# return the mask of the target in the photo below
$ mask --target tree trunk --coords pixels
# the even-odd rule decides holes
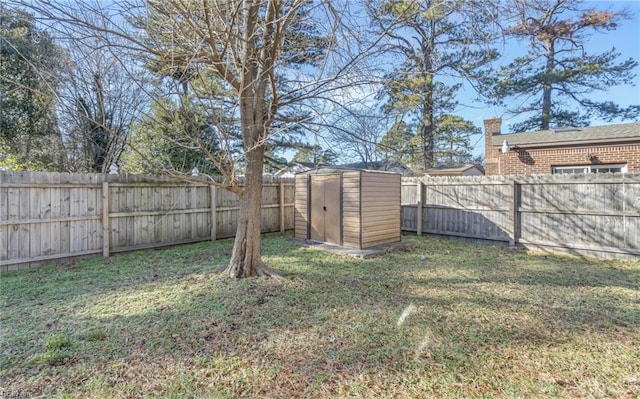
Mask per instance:
[[[240,207],[238,219],[238,225],[230,261],[225,273],[231,277],[236,279],[259,276],[282,278],[280,274],[264,265],[261,258],[261,203],[263,182],[262,177],[264,154],[264,144],[257,144],[254,148],[246,153],[247,164],[244,189],[240,199]]]
[[[427,169],[432,167],[434,163],[433,148],[434,144],[433,131],[432,114],[433,110],[429,110],[430,114],[424,115],[423,126],[422,124],[421,133],[423,145],[424,163],[424,168]],[[425,105],[425,108],[432,108],[432,107]]]
[[[266,103],[268,78],[275,65],[269,43],[272,33],[271,18],[275,18],[274,4],[270,3],[266,18],[268,22],[263,34],[263,48],[259,50],[257,44],[257,23],[261,2],[257,0],[247,1],[242,11],[243,39],[242,55],[243,69],[238,89],[239,99],[240,120],[246,164],[244,188],[241,195],[237,229],[230,262],[225,272],[232,278],[245,278],[255,276],[265,276],[282,278],[278,273],[268,268],[261,261],[261,211],[264,157],[267,131],[273,117],[264,112],[269,108]]]
[[[420,133],[422,138],[424,163],[424,168],[428,169],[434,166],[434,156],[433,152],[434,144],[434,136],[433,115],[434,111],[433,106],[433,78],[430,74],[425,90],[424,100],[422,115],[422,124]]]
[[[230,261],[226,273],[233,278],[242,278],[260,275],[263,268],[261,257],[261,205],[262,183],[262,163],[264,155],[264,146],[259,145],[246,154],[247,163],[244,189],[240,201],[237,231]]]
[[[259,75],[256,69],[258,64],[252,63],[250,68],[246,68],[244,81],[249,83],[240,90],[240,116],[246,164],[244,188],[241,195],[237,229],[231,257],[226,273],[233,278],[243,278],[259,276],[281,277],[278,273],[266,267],[261,261],[261,210],[263,179],[263,171],[267,123],[264,112],[265,107],[264,92],[267,81],[254,78]]]
[[[436,35],[435,23],[432,20],[429,25],[430,35],[422,42],[423,62],[423,67],[427,80],[425,84],[424,103],[422,113],[422,121],[421,134],[423,145],[424,168],[428,169],[434,166],[434,128],[433,124],[434,108],[433,100],[434,92],[434,79],[433,62],[434,42]]]
[[[552,118],[551,103],[552,85],[555,51],[553,42],[549,42],[545,44],[547,50],[546,55],[545,77],[543,85],[542,105],[541,126],[541,130],[547,130],[550,128],[551,116]]]

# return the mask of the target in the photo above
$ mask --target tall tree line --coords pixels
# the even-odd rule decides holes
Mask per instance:
[[[386,74],[380,96],[385,103],[383,108],[385,113],[395,115],[413,130],[420,139],[422,167],[429,168],[435,164],[437,120],[453,110],[457,106],[456,94],[464,82],[474,83],[488,73],[488,66],[499,54],[492,47],[492,28],[495,23],[496,7],[486,1],[398,0],[383,0],[370,3],[370,14],[374,23],[380,31],[386,32],[386,40],[381,49],[385,56],[394,57],[398,66]]]
[[[377,0],[363,3],[360,19],[367,17],[370,23],[351,27],[380,40],[371,44],[371,59],[383,59],[394,67],[381,67],[368,82],[378,86],[379,108],[341,105],[313,131],[326,132],[328,145],[365,162],[379,160],[404,161],[419,169],[435,164],[476,161],[470,154],[479,131],[455,112],[459,109],[458,91],[479,88],[478,98],[523,120],[509,127],[514,131],[535,130],[561,126],[585,126],[595,117],[607,121],[636,119],[640,112],[639,105],[621,106],[612,101],[593,101],[592,94],[616,85],[633,83],[637,60],[621,58],[614,48],[598,55],[588,52],[589,35],[611,31],[633,15],[626,11],[599,10],[579,0],[507,1]],[[4,6],[0,7],[2,27],[2,71],[0,81],[3,92],[2,151],[5,167],[57,170],[105,172],[114,163],[131,172],[153,173],[159,168],[180,174],[196,168],[206,173],[236,175],[235,167],[244,165],[233,101],[219,76],[206,71],[199,60],[182,56],[163,60],[148,53],[132,74],[133,66],[141,60],[127,58],[114,44],[106,46],[94,37],[73,37],[37,24],[33,16],[20,8]],[[299,126],[285,135],[273,135],[268,141],[267,162],[277,168],[283,162],[279,153],[288,148],[303,148],[304,127],[318,123],[318,115],[299,103],[279,115],[273,126]],[[128,17],[132,28],[144,33],[162,48],[175,50],[196,38],[175,35],[189,28],[183,23],[165,24],[172,16],[156,13]],[[495,65],[498,43],[505,40],[516,40],[527,51],[504,65]],[[303,53],[291,46],[281,55],[293,64],[323,54],[318,45]],[[103,14],[97,25],[106,30],[111,15],[97,2],[84,11]],[[225,162],[214,164],[206,154],[223,150]],[[307,26],[289,34],[289,44],[308,33]],[[128,137],[132,145],[125,151]],[[406,132],[398,136],[398,128]]]

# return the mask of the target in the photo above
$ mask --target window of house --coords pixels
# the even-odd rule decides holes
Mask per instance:
[[[565,174],[588,173],[614,173],[627,172],[626,164],[614,164],[610,165],[596,165],[574,166],[560,166],[552,167],[552,174]]]

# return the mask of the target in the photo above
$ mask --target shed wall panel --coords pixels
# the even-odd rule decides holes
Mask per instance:
[[[401,177],[396,174],[388,174],[364,172],[362,178],[362,191],[361,216],[362,220],[361,247],[366,248],[387,243],[398,242],[401,238]]]
[[[295,189],[294,212],[294,234],[297,239],[303,240],[307,239],[307,230],[309,221],[308,218],[308,183],[307,185],[308,176],[304,175],[300,175],[295,177]]]
[[[343,176],[343,190],[342,194],[343,202],[343,245],[350,247],[359,247],[360,243],[360,177],[360,172],[356,173],[345,173]]]

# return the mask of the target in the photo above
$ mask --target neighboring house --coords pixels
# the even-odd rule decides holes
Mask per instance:
[[[386,162],[384,161],[375,161],[373,162],[360,162],[340,165],[336,166],[337,168],[350,169],[354,169],[376,171],[384,171],[389,172],[398,173],[402,175],[406,175],[409,171],[408,167],[400,163],[393,161]]]
[[[378,171],[385,171],[397,173],[404,175],[410,170],[405,166],[398,163],[387,163],[379,161],[374,162],[362,162],[339,165],[331,165],[295,162],[273,174],[276,177],[294,177],[298,173],[309,171],[313,169],[329,168],[342,169],[352,169]]]
[[[508,134],[501,134],[501,118],[493,118],[484,121],[485,129],[485,175],[593,173],[621,172],[640,173],[640,123],[635,123],[560,129]]]
[[[445,164],[443,165],[439,165],[425,170],[424,173],[429,176],[435,177],[446,176],[477,176],[484,175],[485,171],[483,167],[479,165],[471,164],[457,164],[453,165],[449,164]]]
[[[289,178],[293,178],[298,173],[309,171],[309,170],[319,168],[326,166],[327,165],[318,165],[311,163],[296,162],[292,162],[290,165],[274,173],[273,176],[278,177]]]

